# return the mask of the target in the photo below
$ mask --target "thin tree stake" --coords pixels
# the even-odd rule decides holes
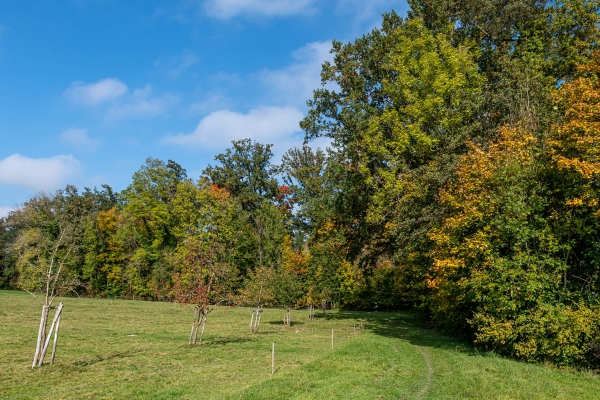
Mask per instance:
[[[199,345],[202,345],[202,342],[205,329],[207,316],[203,310],[203,317],[202,328]]]
[[[274,361],[275,355],[274,357],[275,352],[274,347],[274,341],[272,344],[272,375],[274,375]]]
[[[46,341],[40,355],[40,359],[38,363],[38,366],[42,366],[45,356],[51,337],[52,333],[54,330],[57,320],[60,316],[63,307],[63,303],[61,302],[58,307],[56,312],[55,313],[51,327],[46,338]]]
[[[196,326],[196,321],[198,314],[198,308],[196,307],[195,309],[193,322],[188,344],[192,344],[193,339],[194,337],[194,333]]]
[[[43,306],[39,329],[38,333],[38,337],[36,346],[36,350],[33,361],[32,368],[36,366],[41,349],[42,335],[44,327],[45,328],[44,323],[45,319],[45,315],[47,311],[47,306]]]
[[[55,330],[55,334],[54,338],[53,349],[51,358],[50,365],[53,365],[55,358],[57,344],[58,338],[59,330],[61,315],[59,315],[57,322],[57,324]]]

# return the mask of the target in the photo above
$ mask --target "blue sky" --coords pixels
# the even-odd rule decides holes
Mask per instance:
[[[56,2],[21,0],[0,2],[0,217],[38,191],[53,191],[71,183],[80,188],[110,184],[116,191],[125,188],[148,156],[176,161],[186,168],[190,177],[197,178],[214,156],[229,147],[231,140],[249,137],[263,143],[273,143],[276,157],[292,146],[301,144],[303,135],[297,124],[306,112],[305,102],[319,85],[320,64],[329,57],[331,39],[350,41],[379,25],[382,13],[393,9],[404,16],[407,7],[404,0],[191,0],[171,1],[127,0],[68,0]]]

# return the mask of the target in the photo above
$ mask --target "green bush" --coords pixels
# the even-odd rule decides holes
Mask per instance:
[[[484,313],[477,313],[471,322],[476,331],[476,343],[484,345],[502,354],[533,362],[550,362],[560,366],[575,366],[593,368],[600,368],[600,324],[597,317],[600,309],[596,307],[588,307],[581,303],[571,307],[560,305],[541,304],[536,308],[511,320],[504,319]]]

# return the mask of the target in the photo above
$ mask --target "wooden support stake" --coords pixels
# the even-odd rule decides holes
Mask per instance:
[[[45,321],[47,317],[48,308],[47,306],[43,306],[38,335],[35,354],[34,357],[32,367],[33,368],[37,365],[38,359],[41,349],[41,345],[43,338],[43,332],[45,329]]]
[[[53,365],[55,358],[57,344],[58,338],[59,330],[61,315],[59,315],[57,322],[56,328],[55,329],[55,333],[53,345],[53,349],[51,358],[50,365]]]
[[[356,324],[354,324],[354,335],[356,332]]]
[[[192,344],[193,342],[194,334],[196,326],[196,322],[198,315],[198,307],[195,308],[194,316],[191,333],[190,332],[189,343],[187,344]]]
[[[61,302],[58,307],[56,311],[49,331],[43,348],[40,354],[40,360],[39,358],[38,366],[42,366],[49,343],[57,321],[60,316],[63,307],[63,303]]]
[[[192,340],[192,344],[195,345],[197,337],[199,325],[200,325],[202,316],[201,317],[200,309],[198,306],[198,318],[196,319],[196,323],[194,328],[194,332]]]
[[[261,316],[261,313],[259,313],[255,321],[254,333],[257,333],[259,329]]]
[[[334,331],[332,328],[331,337],[331,347],[333,351],[334,348]]]
[[[202,342],[205,329],[207,317],[203,309],[202,314],[202,320],[203,318],[202,324],[202,328],[199,345],[202,345]]]
[[[274,357],[275,352],[274,347],[274,341],[272,344],[272,375],[274,375],[274,361],[275,355]]]

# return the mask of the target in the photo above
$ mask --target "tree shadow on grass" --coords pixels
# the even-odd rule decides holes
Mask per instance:
[[[385,337],[401,339],[407,341],[413,345],[457,351],[472,355],[481,354],[475,347],[466,341],[459,338],[446,336],[433,330],[426,328],[416,314],[408,312],[387,312],[340,311],[329,313],[319,319],[328,320],[347,320],[362,321],[365,329],[377,335]]]
[[[283,326],[285,322],[281,321],[268,321],[267,324],[274,325],[279,325]],[[303,325],[306,323],[301,321],[296,321],[292,320],[290,326]]]
[[[96,364],[105,361],[120,358],[125,358],[130,355],[138,353],[138,351],[134,350],[130,350],[126,351],[120,352],[115,352],[99,355],[91,356],[91,358],[74,362],[73,365],[79,367],[84,367]]]
[[[315,315],[315,320],[341,320],[352,319],[357,321],[364,320],[383,319],[392,317],[396,318],[400,317],[407,322],[412,322],[417,323],[418,319],[415,315],[408,312],[383,312],[361,311],[330,311],[324,315],[319,313]]]
[[[253,341],[252,337],[244,337],[238,336],[236,337],[211,338],[204,338],[203,347],[205,343],[208,346],[216,346],[232,344],[237,343],[244,343]]]
[[[453,350],[471,354],[477,354],[477,349],[466,341],[459,338],[446,336],[438,332],[423,327],[415,317],[413,321],[407,320],[401,316],[392,316],[394,317],[374,319],[367,323],[366,328],[377,335],[405,340],[414,345],[449,350]]]

